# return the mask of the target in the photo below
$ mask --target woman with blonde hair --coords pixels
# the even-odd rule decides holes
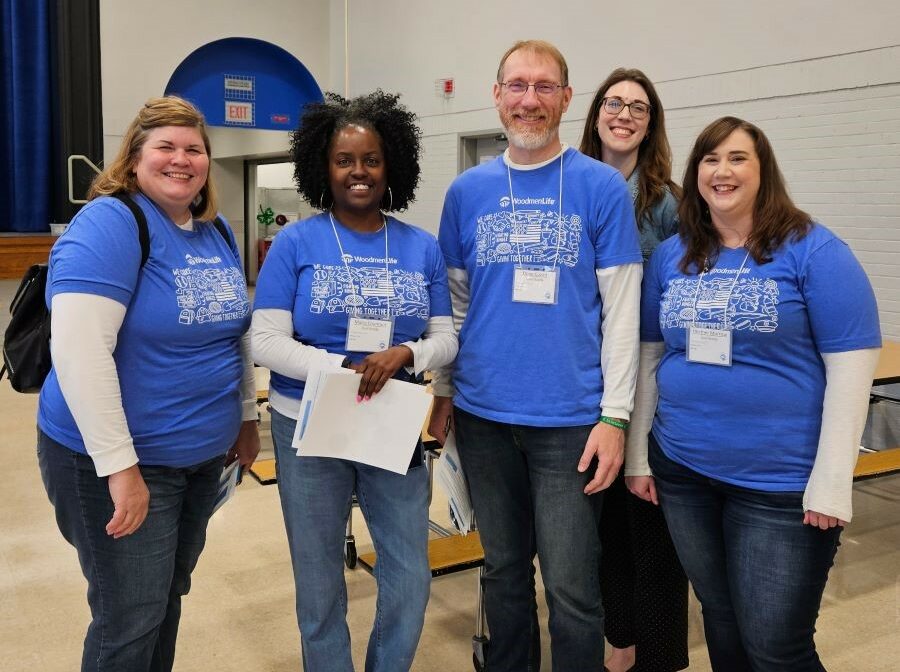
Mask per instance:
[[[51,311],[53,366],[40,392],[37,451],[42,477],[62,535],[76,548],[88,590],[92,618],[84,642],[81,670],[172,670],[182,597],[190,589],[190,575],[201,553],[224,465],[233,460],[249,466],[259,450],[252,365],[244,336],[250,322],[250,305],[234,237],[217,215],[215,191],[209,174],[210,148],[203,115],[187,101],[172,96],[148,100],[128,128],[117,156],[91,186],[89,203],[81,209],[51,252],[47,296]]]

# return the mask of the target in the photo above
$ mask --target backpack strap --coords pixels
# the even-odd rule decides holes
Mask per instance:
[[[237,248],[237,242],[232,231],[219,216],[216,216],[212,223],[233,253]],[[239,266],[241,265],[241,261],[239,253],[234,256]]]
[[[141,248],[141,258],[140,267],[142,268],[148,259],[150,250],[149,236],[149,232],[145,214],[133,199],[125,192],[120,192],[112,195],[114,197],[127,206],[132,213],[137,223],[139,241]]]
[[[221,217],[217,216],[216,217],[213,222],[213,224],[219,233],[225,240],[227,242],[231,243],[231,237],[226,226]]]
[[[149,237],[149,232],[145,214],[138,204],[134,201],[128,193],[124,192],[113,194],[114,197],[127,206],[132,213],[136,221],[138,229],[138,235],[142,253],[140,267],[142,268],[148,259],[150,250]],[[230,244],[231,238],[228,228],[221,218],[218,215],[212,223],[224,240]]]

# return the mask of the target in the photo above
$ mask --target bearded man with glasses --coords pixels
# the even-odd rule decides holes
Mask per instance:
[[[641,256],[630,196],[621,173],[561,143],[558,128],[572,98],[565,58],[551,43],[525,40],[512,46],[502,57],[492,95],[510,145],[504,156],[463,173],[449,187],[438,234],[447,265],[461,350],[453,368],[437,372],[430,433],[442,442],[452,428],[469,484],[485,552],[484,598],[491,640],[486,652],[487,670],[538,670],[541,664],[536,613],[534,556],[538,556],[548,606],[553,670],[603,670],[603,615],[599,592],[597,523],[603,490],[614,480],[623,461],[624,434],[633,402],[637,357]]]

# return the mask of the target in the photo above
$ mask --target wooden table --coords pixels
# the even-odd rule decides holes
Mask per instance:
[[[878,363],[873,381],[874,386],[897,383],[900,383],[900,343],[889,340],[884,340]]]
[[[854,472],[854,478],[858,480],[880,476],[900,471],[900,447],[895,447],[873,452],[865,452],[860,454]],[[873,386],[900,383],[900,343],[884,339],[882,349],[873,379]],[[877,403],[883,400],[877,393],[873,392],[870,403]]]
[[[0,235],[0,279],[20,279],[28,268],[33,264],[40,263],[47,263],[51,247],[59,237],[43,234],[23,234],[21,235]]]

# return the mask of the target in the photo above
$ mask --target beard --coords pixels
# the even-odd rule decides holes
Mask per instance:
[[[510,144],[520,149],[533,151],[545,147],[556,137],[561,119],[562,114],[561,110],[553,109],[544,113],[543,125],[537,127],[529,126],[521,129],[512,111],[500,109],[499,113],[500,118]]]

